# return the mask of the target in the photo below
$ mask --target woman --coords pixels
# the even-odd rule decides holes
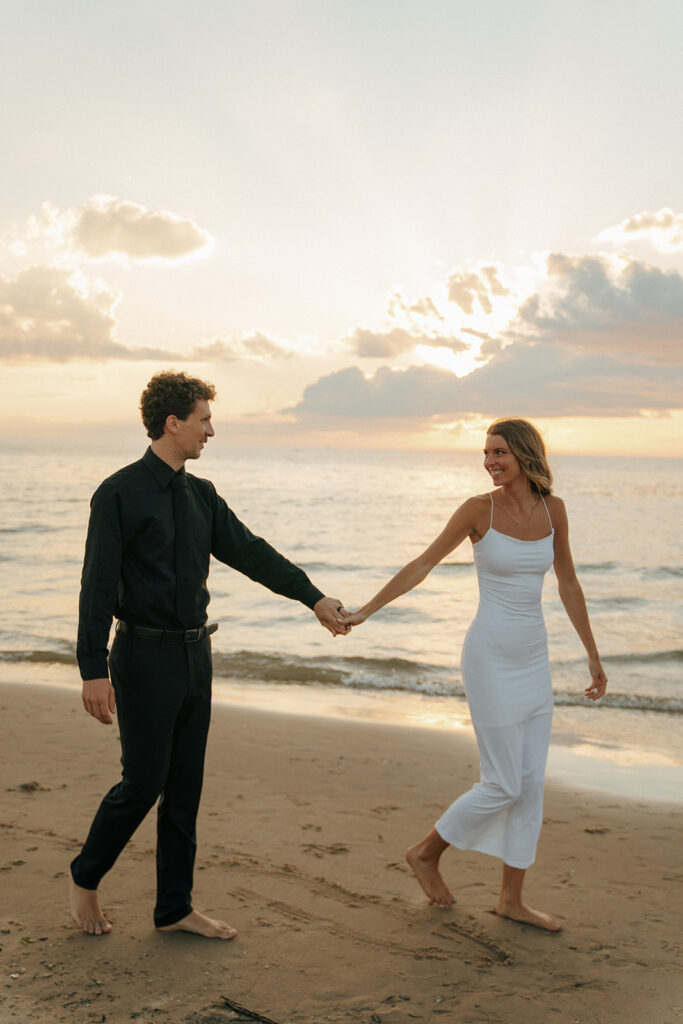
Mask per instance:
[[[441,534],[421,555],[405,566],[363,607],[343,619],[354,626],[423,581],[432,569],[468,537],[472,543],[480,593],[479,608],[464,641],[461,668],[480,754],[481,780],[447,809],[432,830],[406,853],[406,859],[431,902],[444,907],[455,901],[439,870],[440,857],[449,845],[499,856],[503,862],[502,883],[496,911],[501,916],[557,932],[561,924],[549,914],[532,909],[523,902],[522,890],[526,869],[533,863],[541,825],[545,766],[550,737],[553,698],[541,596],[544,574],[554,564],[562,603],[587,652],[591,683],[585,695],[594,701],[604,694],[607,682],[590,625],[583,593],[574,571],[564,502],[552,494],[552,477],[541,436],[533,425],[522,419],[497,419],[488,430],[483,462],[496,488],[492,492],[467,499],[456,511]]]

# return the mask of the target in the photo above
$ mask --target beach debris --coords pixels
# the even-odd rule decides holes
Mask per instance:
[[[33,781],[22,783],[17,788],[24,792],[33,793],[39,791],[45,792],[50,791],[50,787],[43,786],[40,782],[33,780]]]
[[[251,1021],[257,1022],[257,1024],[278,1024],[278,1022],[269,1017],[263,1015],[258,1012],[248,1009],[225,995],[220,995],[224,1005],[244,1017]]]

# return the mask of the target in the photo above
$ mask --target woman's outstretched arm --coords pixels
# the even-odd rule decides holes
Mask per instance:
[[[586,696],[593,700],[597,700],[604,695],[607,683],[607,677],[601,664],[596,642],[591,627],[584,595],[575,571],[569,541],[568,520],[564,503],[558,498],[554,498],[552,504],[555,533],[554,544],[554,567],[558,583],[559,595],[570,620],[586,650],[591,678],[591,686],[585,690]]]
[[[469,536],[477,534],[476,525],[477,515],[481,515],[481,499],[474,497],[468,499],[457,509],[439,536],[417,557],[403,567],[365,604],[356,612],[342,615],[343,622],[351,626],[360,624],[377,611],[400,596],[413,589],[423,581],[435,566]]]

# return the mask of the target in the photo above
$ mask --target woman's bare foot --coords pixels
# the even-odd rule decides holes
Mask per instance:
[[[411,868],[430,902],[438,906],[447,907],[456,902],[449,888],[441,875],[438,867],[440,854],[436,856],[430,851],[425,849],[424,841],[408,849],[405,854],[406,861]]]
[[[499,902],[494,911],[498,916],[553,932],[558,932],[562,930],[562,926],[558,920],[549,914],[535,910],[522,903],[514,906]]]
[[[93,935],[101,935],[111,932],[112,926],[100,909],[97,890],[88,890],[78,886],[70,878],[70,913],[73,920],[85,933]]]
[[[237,934],[237,930],[222,921],[210,918],[193,909],[186,917],[171,925],[158,927],[158,931],[169,932],[186,931],[206,937],[227,940],[235,938]]]

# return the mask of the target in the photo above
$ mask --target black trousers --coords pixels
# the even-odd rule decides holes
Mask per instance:
[[[82,851],[70,865],[74,882],[85,889],[95,889],[158,798],[157,845],[157,899],[153,918],[157,926],[171,925],[190,913],[196,843],[195,823],[200,799],[211,704],[211,647],[209,637],[193,645],[139,637],[118,633],[110,654],[110,673],[115,692],[122,749],[122,778],[105,796],[97,812]]]

